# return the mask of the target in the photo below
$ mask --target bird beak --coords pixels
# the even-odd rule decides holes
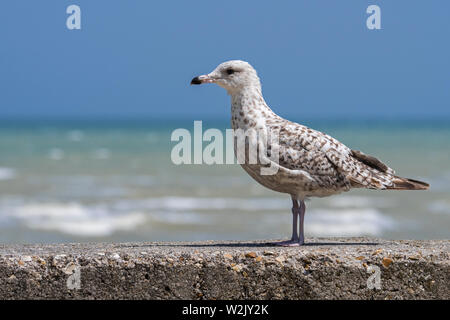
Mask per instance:
[[[199,85],[203,83],[213,83],[216,81],[209,75],[201,75],[196,77],[191,80],[191,85]]]

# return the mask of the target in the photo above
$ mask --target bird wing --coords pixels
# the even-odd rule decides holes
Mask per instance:
[[[392,185],[392,179],[394,171],[375,157],[369,156],[359,151],[351,149],[330,136],[302,125],[285,120],[283,124],[277,126],[279,131],[279,165],[290,170],[303,170],[307,172],[312,176],[321,177],[326,177],[341,180],[344,176],[353,187],[359,187],[379,189],[384,189]]]

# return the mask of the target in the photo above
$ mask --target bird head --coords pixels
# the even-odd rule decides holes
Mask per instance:
[[[191,84],[199,85],[205,83],[215,83],[224,88],[231,94],[238,92],[246,88],[253,87],[259,89],[261,87],[259,78],[255,69],[247,62],[239,60],[232,60],[219,64],[211,73],[198,76],[192,79]]]

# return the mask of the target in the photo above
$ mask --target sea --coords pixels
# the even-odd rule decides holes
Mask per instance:
[[[252,180],[238,164],[173,164],[171,151],[178,142],[170,140],[174,129],[184,128],[193,133],[194,119],[143,119],[0,119],[0,243],[108,242],[222,240],[284,239],[291,235],[291,201],[288,195],[267,190]],[[315,129],[328,133],[348,146],[379,158],[396,170],[397,175],[427,181],[432,186],[426,191],[393,191],[355,190],[331,197],[309,199],[306,204],[305,230],[306,242],[308,237],[347,237],[366,236],[393,239],[448,239],[450,235],[450,121],[445,119],[379,120],[357,120],[339,119],[325,120],[291,119]],[[230,126],[229,121],[210,119],[202,122],[203,129],[216,128],[223,131]]]

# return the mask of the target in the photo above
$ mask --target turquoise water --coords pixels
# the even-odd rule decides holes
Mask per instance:
[[[290,201],[288,196],[267,190],[257,184],[237,165],[173,165],[170,157],[171,149],[177,143],[169,141],[172,131],[177,128],[193,129],[193,119],[172,121],[164,120],[94,120],[0,121],[0,242],[123,241],[226,239],[250,239],[281,238],[290,236]],[[425,192],[356,190],[341,195],[323,199],[312,199],[307,204],[305,231],[307,236],[353,236],[366,235],[379,237],[420,239],[449,238],[450,218],[450,121],[305,121],[295,120],[332,135],[350,147],[378,157],[395,169],[399,175],[426,181],[431,184],[430,190]],[[228,127],[228,121],[203,121],[203,129],[216,128],[223,130]]]

